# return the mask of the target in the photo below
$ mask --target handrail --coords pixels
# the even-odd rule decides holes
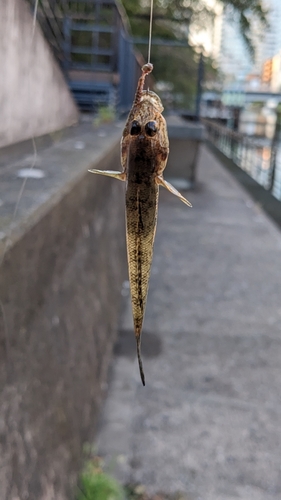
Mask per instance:
[[[92,81],[100,81],[99,73],[103,73],[104,88],[107,93],[108,106],[114,104],[120,113],[128,111],[134,96],[136,86],[140,71],[140,65],[139,57],[131,42],[131,37],[128,19],[120,0],[39,0],[37,19],[45,36],[49,43],[63,71],[76,100],[79,105],[83,101],[82,109],[86,109],[86,99],[88,110],[95,110],[98,105],[94,91],[91,96],[86,88],[88,79]],[[77,93],[76,89],[85,81],[85,97],[82,90]],[[34,11],[36,0],[28,0]],[[112,82],[110,91],[108,91],[108,81]]]
[[[65,14],[61,7],[60,3],[56,3],[55,10],[54,8],[52,0],[39,0],[38,5],[37,19],[44,34],[50,44],[55,56],[62,66],[63,60],[63,49],[64,37],[62,29],[62,19]],[[34,12],[36,0],[28,0]]]
[[[201,119],[206,128],[208,140],[227,157],[243,170],[268,191],[277,199],[281,201],[281,146],[279,142],[265,137],[252,137],[230,129],[209,119]]]
[[[129,23],[125,12],[119,0],[75,0],[75,3],[70,0],[56,0],[56,3],[52,0],[39,0],[37,18],[43,32],[54,51],[56,57],[59,61],[62,67],[64,67],[63,62],[65,55],[65,50],[66,36],[63,27],[65,17],[75,20],[80,18],[93,21],[98,25],[99,23],[96,17],[97,13],[101,7],[110,7],[114,8],[116,13],[112,22],[112,28],[116,29],[118,23],[118,29],[122,28],[125,33],[129,34]],[[83,7],[87,8],[92,5],[93,14],[89,14],[85,11],[78,9],[79,5]],[[104,24],[104,30],[101,25],[99,31],[109,32],[108,26]],[[36,0],[28,0],[34,11]],[[114,50],[117,51],[118,47],[114,43]]]

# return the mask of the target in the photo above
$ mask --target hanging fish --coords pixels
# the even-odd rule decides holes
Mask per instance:
[[[162,114],[163,108],[160,98],[153,91],[143,90],[146,75],[150,73],[153,68],[152,64],[148,63],[142,67],[142,74],[138,82],[135,98],[125,126],[121,142],[121,158],[122,172],[112,171],[88,170],[93,173],[109,176],[126,182],[126,233],[129,276],[134,326],[137,348],[137,352],[140,374],[143,385],[145,385],[145,380],[140,352],[141,334],[147,297],[157,219],[159,187],[161,185],[177,196],[186,204],[191,207],[190,202],[183,197],[170,183],[164,180],[163,173],[167,162],[169,151],[169,145],[166,122]]]

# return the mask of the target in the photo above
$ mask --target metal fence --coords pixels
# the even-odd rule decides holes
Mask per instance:
[[[227,128],[210,120],[202,119],[206,128],[209,141],[217,147],[223,154],[229,158],[238,166],[247,173],[258,183],[271,193],[275,197],[281,201],[281,144],[275,141],[265,138],[250,137]]]
[[[100,106],[115,106],[119,112],[126,112],[130,109],[140,71],[140,66],[145,61],[141,61],[133,46],[132,39],[129,35],[127,19],[119,0],[38,0],[37,20],[61,67],[76,100],[82,110],[94,111]],[[34,11],[36,0],[28,0]]]

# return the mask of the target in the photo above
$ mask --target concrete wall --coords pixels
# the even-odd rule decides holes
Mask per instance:
[[[203,125],[199,123],[187,121],[176,115],[168,115],[167,120],[168,132],[170,144],[170,152],[167,165],[165,172],[165,177],[173,179],[173,183],[175,178],[186,180],[190,187],[194,187],[196,179],[196,174],[199,148],[200,144],[205,138],[205,130]]]
[[[4,500],[71,500],[74,496],[76,480],[80,468],[83,443],[92,441],[99,407],[106,385],[107,372],[113,345],[117,332],[122,283],[126,276],[124,212],[124,183],[87,173],[87,168],[115,169],[119,162],[119,143],[107,137],[99,140],[109,142],[103,156],[93,164],[85,162],[91,155],[85,151],[67,150],[67,144],[61,146],[61,165],[72,155],[78,171],[82,161],[86,163],[76,182],[71,181],[62,186],[56,195],[52,194],[40,218],[36,209],[37,223],[31,223],[33,216],[22,222],[22,234],[19,239],[11,237],[12,245],[0,264],[0,498]],[[52,165],[55,161],[53,152],[49,159],[49,180],[52,175]]]
[[[0,143],[0,147],[51,132],[72,124],[78,119],[78,112],[63,76],[38,25],[32,38],[32,17],[29,5],[23,0],[0,0],[0,7]]]

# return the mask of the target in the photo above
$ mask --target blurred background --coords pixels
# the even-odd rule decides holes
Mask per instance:
[[[145,84],[163,100],[170,141],[170,155],[165,176],[192,201],[194,209],[188,210],[169,194],[161,191],[157,234],[142,349],[148,386],[141,388],[136,363],[125,246],[123,183],[88,174],[88,168],[120,170],[119,144],[127,114],[131,107],[142,66],[147,60],[151,0],[0,0],[0,384],[0,500],[151,500],[268,500],[281,498],[280,453],[281,438],[280,419],[280,307],[281,145],[281,0],[154,0],[151,59],[154,67]]]
[[[206,119],[208,133],[219,148],[280,199],[281,189],[275,175],[275,164],[279,162],[276,146],[280,125],[280,36],[279,32],[280,8],[277,0],[248,2],[203,0],[156,2],[154,8],[152,56],[155,69],[147,84],[158,92],[164,104],[165,113],[174,112],[191,120]],[[108,117],[125,115],[130,108],[141,66],[147,58],[150,5],[148,1],[136,2],[128,0],[114,2],[66,1],[48,0],[36,2],[29,0],[30,13],[36,12],[36,23],[50,48],[77,106],[80,111]],[[69,99],[65,86],[57,83],[54,91],[54,74],[58,69],[43,73],[43,58],[37,43],[28,40],[27,21],[16,28],[12,20],[12,2],[9,7],[3,5],[3,68],[2,89],[3,103],[3,121],[0,144],[3,146],[55,130],[76,120],[77,116]],[[43,102],[43,94],[47,88],[48,112]],[[59,106],[62,96],[68,104]],[[30,95],[34,96],[34,104],[30,105]],[[13,98],[14,93],[20,97],[16,102]],[[32,53],[37,46],[37,57]],[[15,110],[9,101],[14,101]],[[33,60],[37,68],[33,68]]]

